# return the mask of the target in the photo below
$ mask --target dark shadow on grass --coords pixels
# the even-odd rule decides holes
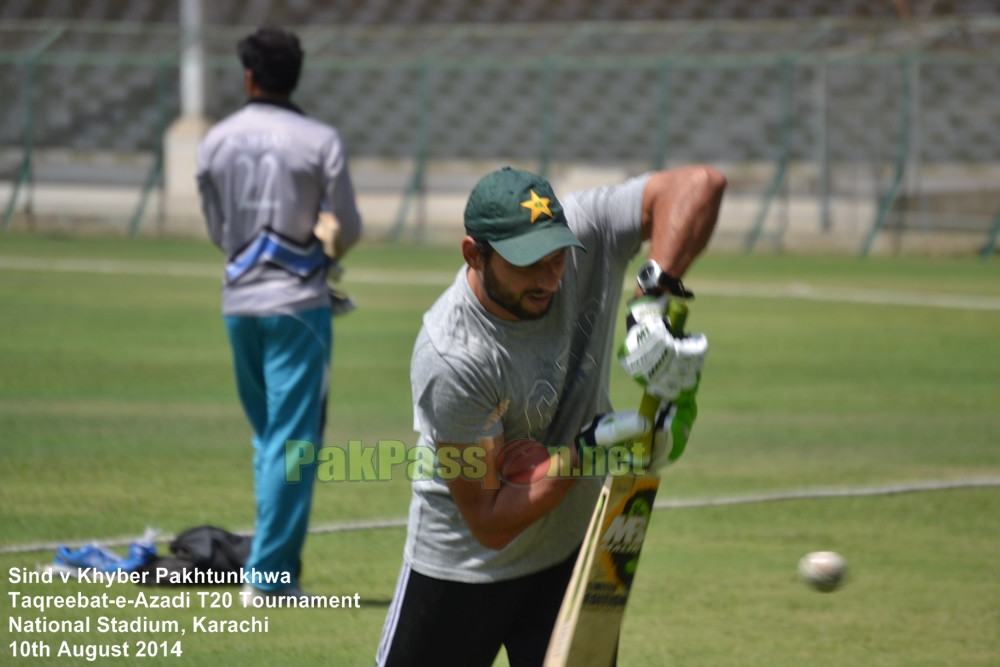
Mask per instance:
[[[382,607],[387,608],[391,605],[393,599],[368,599],[362,597],[362,604],[366,606]]]

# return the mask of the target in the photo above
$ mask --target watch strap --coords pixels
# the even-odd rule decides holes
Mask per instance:
[[[649,296],[658,296],[666,293],[673,296],[688,299],[693,298],[694,294],[685,288],[681,280],[665,273],[654,259],[648,259],[639,270],[637,281],[643,294]]]
[[[694,298],[694,293],[685,288],[681,280],[670,275],[664,272],[660,274],[659,283],[660,287],[666,292],[672,295],[686,299],[690,299]]]

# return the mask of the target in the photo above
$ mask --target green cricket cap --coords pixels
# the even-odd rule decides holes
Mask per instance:
[[[584,246],[569,229],[564,212],[549,183],[540,176],[508,166],[485,175],[474,187],[468,200],[464,216],[466,233],[477,241],[486,241],[507,261],[517,266],[526,266],[536,262],[558,249],[573,246],[586,250]]]

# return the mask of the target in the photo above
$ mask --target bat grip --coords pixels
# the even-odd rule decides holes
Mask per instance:
[[[684,329],[689,311],[689,307],[686,301],[676,297],[669,300],[667,311],[667,318],[670,323],[672,334],[675,338],[680,338],[685,336]]]

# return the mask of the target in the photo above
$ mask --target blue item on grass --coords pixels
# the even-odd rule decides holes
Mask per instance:
[[[132,542],[129,547],[128,556],[117,564],[117,569],[129,572],[134,571],[153,560],[157,557],[156,546],[151,542],[143,541]]]
[[[106,572],[124,571],[129,572],[134,571],[157,557],[155,543],[145,540],[130,543],[128,554],[125,558],[97,544],[91,544],[85,545],[76,550],[72,550],[64,545],[60,545],[57,549],[54,562],[55,566],[61,568],[92,568],[99,571]]]
[[[122,561],[122,557],[96,544],[89,544],[73,550],[61,544],[57,549],[55,559],[55,565],[64,567],[87,568],[92,568],[104,571],[118,570],[117,564]]]

